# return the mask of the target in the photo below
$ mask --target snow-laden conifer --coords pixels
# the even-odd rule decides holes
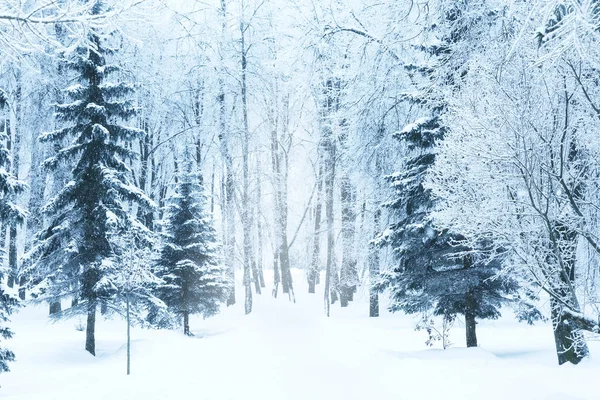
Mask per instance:
[[[469,74],[465,61],[475,48],[474,42],[482,29],[487,29],[494,13],[478,15],[468,4],[439,2],[432,9],[432,23],[426,27],[429,39],[420,46],[424,62],[406,65],[413,78],[417,90],[405,95],[405,100],[413,107],[421,111],[421,116],[394,135],[406,146],[407,154],[401,171],[387,177],[396,192],[396,198],[386,204],[396,216],[396,221],[380,236],[380,241],[388,243],[392,248],[398,261],[396,266],[383,274],[379,289],[389,289],[392,299],[391,310],[444,316],[445,320],[453,320],[457,313],[465,317],[467,347],[477,346],[476,319],[497,319],[500,315],[500,308],[505,304],[516,304],[519,318],[529,321],[539,318],[540,314],[529,302],[532,293],[523,290],[517,278],[494,279],[499,275],[502,264],[500,259],[485,263],[472,256],[474,249],[464,245],[465,238],[459,231],[437,227],[433,215],[438,201],[424,183],[436,161],[437,149],[449,131],[443,120],[448,109],[445,95],[460,87],[462,78]]]
[[[218,241],[211,216],[206,210],[207,206],[201,177],[190,159],[186,157],[177,178],[174,192],[168,200],[163,221],[163,242],[160,256],[157,263],[157,274],[165,283],[159,290],[159,296],[167,305],[174,314],[181,318],[185,335],[191,335],[188,318],[192,314],[201,314],[204,318],[218,313],[220,303],[226,300],[230,283],[226,273],[226,268],[219,263],[218,254]]]
[[[56,106],[56,118],[66,124],[63,128],[41,135],[40,141],[54,143],[56,151],[43,165],[52,171],[64,162],[70,162],[74,165],[70,180],[60,192],[43,207],[49,222],[48,227],[39,233],[33,246],[25,260],[30,264],[27,269],[34,296],[43,301],[57,301],[64,298],[74,298],[76,305],[54,316],[87,315],[86,348],[91,354],[95,354],[95,326],[97,306],[109,304],[119,291],[114,279],[120,266],[115,262],[116,253],[111,242],[111,233],[130,226],[134,221],[130,216],[130,206],[152,207],[154,203],[130,181],[131,173],[126,161],[136,157],[129,144],[132,140],[143,137],[145,133],[141,130],[123,125],[124,121],[136,115],[137,109],[127,97],[133,93],[134,85],[124,82],[111,83],[105,80],[120,68],[107,63],[107,57],[115,52],[108,47],[114,35],[90,28],[87,45],[70,55],[66,64],[74,72],[78,83],[64,90],[72,101]],[[103,1],[96,0],[91,12],[98,15],[104,11]]]
[[[18,180],[8,169],[10,161],[9,156],[9,152],[5,144],[8,138],[6,132],[0,133],[0,223],[4,226],[13,226],[21,224],[27,213],[16,204],[16,199],[19,194],[23,193],[27,186],[24,182]],[[4,278],[8,275],[8,270],[0,264],[0,372],[5,372],[9,371],[8,362],[14,361],[14,353],[4,346],[3,342],[14,335],[8,325],[10,315],[18,305],[18,299],[15,294],[11,292],[4,282]],[[0,108],[4,108],[7,102],[6,96],[4,92],[0,90]],[[0,248],[0,263],[5,256],[5,250]]]

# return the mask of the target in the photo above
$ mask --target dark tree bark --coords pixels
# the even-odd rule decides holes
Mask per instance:
[[[86,331],[85,350],[91,354],[95,356],[96,355],[95,348],[95,333],[96,311],[96,307],[95,303],[90,303],[88,309]]]
[[[287,237],[287,234],[282,236],[282,242],[280,254],[280,266],[282,286],[282,292],[289,295],[290,299],[293,299],[293,286],[290,266],[289,255],[289,249]]]
[[[153,136],[149,129],[148,121],[144,121],[141,128],[147,133],[143,138],[139,140],[140,164],[140,173],[138,183],[139,188],[146,193],[150,193],[148,186],[148,176],[150,175],[149,164],[154,166],[154,153],[152,152]],[[154,215],[153,211],[139,208],[137,212],[138,219],[143,222],[148,229],[153,230],[154,219]],[[150,184],[154,184],[154,174],[153,172],[150,180]]]
[[[369,312],[369,316],[372,317],[379,317],[379,312],[380,314],[379,307],[379,298],[377,293],[376,292],[374,293],[370,293]]]
[[[369,292],[370,301],[369,314],[370,317],[379,317],[379,299],[378,292],[374,288],[374,284],[380,273],[379,269],[379,248],[374,245],[370,245],[369,264],[369,281],[370,279]],[[381,215],[381,211],[379,208],[375,211],[374,218],[374,238],[380,230],[379,226]],[[378,203],[375,207],[379,207]]]
[[[256,294],[261,294],[260,275],[257,263],[258,262],[254,261],[252,263],[252,269],[253,275],[252,279],[255,286],[255,290]]]
[[[189,313],[188,311],[184,311],[183,314],[183,321],[184,335],[189,336],[191,336],[189,325]]]
[[[51,302],[49,306],[49,313],[50,315],[58,313],[62,311],[61,304],[60,300],[55,302]]]
[[[466,335],[466,343],[467,347],[477,347],[476,325],[475,310],[475,299],[472,293],[469,292],[466,297],[465,321]]]

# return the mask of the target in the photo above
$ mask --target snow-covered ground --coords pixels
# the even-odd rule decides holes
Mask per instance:
[[[46,307],[27,307],[13,317],[14,339],[7,343],[17,353],[17,362],[11,364],[12,372],[0,375],[0,400],[97,400],[242,399],[247,400],[384,399],[565,400],[600,400],[596,385],[600,372],[600,344],[590,343],[593,357],[576,366],[557,367],[550,325],[542,324],[532,327],[518,323],[507,317],[498,321],[482,322],[478,327],[480,348],[464,349],[464,331],[458,321],[453,329],[451,350],[427,349],[425,333],[414,331],[415,318],[383,312],[381,318],[368,318],[367,296],[361,292],[352,307],[343,310],[336,304],[329,319],[323,315],[322,295],[307,295],[302,272],[295,271],[297,303],[291,303],[284,297],[272,299],[269,287],[262,296],[255,296],[254,313],[245,317],[242,304],[226,309],[219,315],[207,320],[193,319],[191,324],[195,337],[185,337],[179,332],[133,329],[132,334],[132,375],[126,377],[125,326],[122,320],[100,321],[97,327],[97,358],[83,351],[85,333],[75,329],[76,319],[53,324],[47,321]]]

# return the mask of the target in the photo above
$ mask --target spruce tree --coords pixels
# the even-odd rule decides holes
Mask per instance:
[[[159,296],[167,305],[175,315],[182,319],[184,334],[191,335],[188,318],[192,314],[201,314],[204,318],[218,313],[220,303],[227,299],[230,283],[226,274],[226,268],[220,265],[217,258],[218,250],[217,236],[212,224],[212,220],[206,211],[206,199],[203,189],[202,179],[187,156],[179,174],[173,195],[168,200],[163,223],[163,243],[157,265],[157,275],[165,282],[159,290]]]
[[[418,50],[427,62],[405,65],[418,90],[404,96],[405,101],[421,111],[423,116],[393,135],[405,145],[407,154],[402,171],[387,177],[398,197],[386,204],[397,219],[382,236],[382,241],[392,247],[397,260],[396,266],[383,274],[378,290],[389,290],[392,300],[390,307],[391,311],[440,315],[452,320],[458,313],[465,317],[467,347],[477,346],[476,319],[495,319],[499,317],[501,306],[509,303],[516,306],[518,318],[530,322],[540,317],[539,313],[529,302],[532,294],[523,290],[515,278],[495,279],[500,272],[501,260],[483,263],[470,256],[473,250],[460,245],[464,238],[460,233],[437,229],[432,217],[437,203],[424,183],[428,172],[436,161],[436,147],[444,138],[447,128],[442,121],[447,108],[444,99],[468,72],[464,62],[480,28],[486,26],[486,18],[492,18],[493,14],[482,16],[468,14],[469,3],[464,2],[438,3],[439,20],[428,27],[429,34],[440,39],[419,46]]]
[[[7,324],[9,320],[10,315],[18,305],[18,298],[6,290],[3,283],[0,286],[0,372],[8,372],[9,368],[8,363],[15,360],[15,356],[13,352],[7,348],[3,347],[3,341],[10,339],[13,335],[13,333]],[[3,279],[2,275],[1,279]]]
[[[18,180],[12,173],[8,172],[8,168],[10,161],[9,152],[5,145],[8,139],[6,132],[6,125],[0,134],[0,225],[4,227],[9,226],[16,226],[23,223],[26,213],[15,202],[18,195],[22,193],[26,188],[26,184]],[[2,342],[11,338],[13,334],[8,325],[10,315],[18,305],[18,300],[14,293],[10,292],[4,283],[4,277],[8,274],[8,270],[0,265],[0,372],[5,372],[9,371],[8,362],[14,361],[15,356],[13,352],[3,346]],[[5,93],[0,89],[0,109],[5,107],[7,100]],[[3,249],[0,249],[0,264],[5,256]]]
[[[145,133],[141,130],[122,125],[122,122],[134,116],[138,109],[126,97],[134,92],[134,85],[122,82],[107,83],[106,78],[120,69],[116,66],[107,64],[106,57],[115,52],[106,45],[115,35],[90,28],[86,45],[78,48],[65,63],[75,73],[79,83],[64,90],[73,102],[58,105],[55,112],[58,120],[69,125],[63,128],[40,136],[40,140],[55,144],[55,154],[44,162],[45,167],[53,171],[59,168],[61,164],[72,163],[71,179],[60,192],[45,205],[43,209],[50,224],[37,235],[34,245],[26,258],[29,262],[28,273],[34,296],[41,301],[57,301],[69,297],[75,300],[72,307],[52,316],[59,317],[87,314],[86,340],[85,349],[95,356],[95,326],[97,306],[108,304],[118,291],[114,278],[119,267],[115,261],[115,250],[111,243],[111,234],[132,224],[129,206],[152,207],[152,201],[130,182],[131,172],[126,162],[137,156],[130,148],[132,140],[142,138]],[[96,0],[91,8],[92,16],[105,12],[102,0]]]

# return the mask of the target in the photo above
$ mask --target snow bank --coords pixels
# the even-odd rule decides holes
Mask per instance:
[[[243,304],[225,309],[223,313],[211,319],[194,318],[190,324],[196,337],[187,338],[180,332],[134,329],[132,333],[132,375],[125,376],[125,324],[122,320],[99,321],[97,328],[97,358],[84,351],[84,332],[76,331],[77,319],[52,324],[47,321],[45,307],[27,307],[12,319],[16,336],[9,344],[17,355],[17,361],[11,365],[12,372],[0,375],[0,399],[5,400],[158,400],[181,399],[208,400],[243,399],[248,400],[365,399],[442,399],[446,400],[569,399],[591,400],[598,398],[593,384],[600,372],[600,364],[593,358],[577,366],[556,366],[551,328],[544,324],[532,327],[520,324],[509,318],[478,324],[480,348],[464,349],[464,332],[458,320],[450,337],[455,346],[447,350],[426,348],[424,333],[414,331],[415,318],[382,312],[382,317],[375,319],[368,318],[368,298],[363,287],[359,291],[356,301],[346,310],[333,305],[331,318],[324,317],[322,295],[307,295],[302,272],[294,270],[297,302],[292,304],[281,292],[278,299],[271,298],[269,286],[262,296],[255,296],[254,313],[244,317]],[[598,343],[591,343],[592,354],[600,354]]]

